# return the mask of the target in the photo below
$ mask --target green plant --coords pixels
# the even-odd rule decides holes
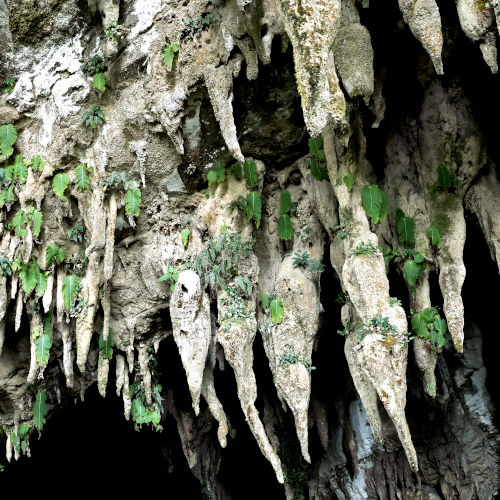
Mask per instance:
[[[280,211],[281,215],[278,221],[278,231],[280,239],[285,240],[291,240],[293,235],[293,229],[291,220],[289,214],[292,206],[290,193],[286,190],[281,192],[280,207]]]
[[[66,252],[64,248],[57,245],[57,244],[53,243],[48,246],[46,250],[46,255],[45,266],[48,270],[51,267],[63,262],[66,256]]]
[[[174,62],[175,56],[179,51],[179,42],[174,42],[169,44],[163,44],[161,48],[162,56],[163,60],[166,65],[168,70],[170,71]]]
[[[152,381],[151,385],[153,389],[152,394],[152,403],[151,408],[147,406],[145,389],[143,383],[143,377],[141,373],[140,368],[136,369],[136,377],[133,384],[130,387],[130,395],[132,399],[132,406],[131,411],[135,429],[137,431],[141,429],[142,425],[149,424],[158,432],[162,431],[162,427],[160,423],[164,411],[163,406],[163,399],[161,395],[162,387],[158,382],[159,373],[158,372],[158,364],[156,358],[154,349],[150,347],[148,350],[148,368],[151,374]]]
[[[309,263],[309,270],[314,273],[320,273],[324,271],[325,269],[325,265],[319,260],[315,261],[313,261]]]
[[[65,309],[69,312],[75,301],[78,295],[79,291],[80,279],[75,275],[66,275],[63,280],[62,291],[64,302]]]
[[[105,91],[106,89],[105,84],[106,86],[106,77],[104,73],[97,73],[93,78],[92,83],[92,87],[97,89],[101,93]]]
[[[366,214],[374,224],[381,222],[386,219],[389,209],[389,203],[388,198],[384,191],[380,189],[375,185],[366,185],[362,191],[362,204]]]
[[[449,170],[446,166],[440,165],[437,170],[438,177],[437,184],[438,189],[449,189],[455,187],[458,183],[458,179],[454,178],[451,174]]]
[[[244,296],[249,297],[251,296],[253,289],[253,284],[247,276],[238,276],[233,284],[227,286],[225,290],[229,298],[222,298],[220,303],[229,309],[218,320],[224,329],[229,329],[231,325],[230,319],[245,319],[255,317],[255,311],[247,312],[243,299]]]
[[[3,256],[1,257],[0,258],[0,276],[11,276],[12,274],[12,270],[10,261],[8,257],[4,256]]]
[[[181,231],[181,238],[184,248],[187,248],[189,240],[190,231],[189,228],[183,228]]]
[[[72,241],[78,244],[82,244],[86,230],[85,226],[77,222],[74,225],[67,233],[69,242],[70,241]]]
[[[362,241],[363,242],[359,243],[357,247],[351,250],[351,253],[357,255],[368,255],[372,257],[377,257],[375,256],[379,253],[379,249],[370,241],[366,244]]]
[[[85,63],[79,68],[85,73],[92,76],[98,73],[104,73],[107,68],[102,57],[99,55],[94,55]]]
[[[125,213],[128,215],[133,215],[138,217],[140,213],[140,207],[142,199],[142,193],[135,181],[128,181],[125,172],[113,172],[108,178],[100,184],[106,189],[116,189],[118,190],[122,189],[126,191],[125,196]]]
[[[217,14],[213,13],[209,13],[195,18],[186,18],[182,20],[184,26],[182,30],[178,35],[180,39],[184,39],[191,40],[198,34],[202,32],[206,28],[207,28],[216,21],[218,20]]]
[[[50,350],[52,346],[52,322],[53,316],[51,312],[50,312],[45,315],[43,323],[43,332],[37,327],[35,327],[33,333],[33,337],[36,341],[36,346],[35,355],[38,365],[42,367],[47,365],[50,355]]]
[[[76,168],[76,185],[79,190],[85,192],[88,190],[90,182],[89,174],[93,174],[93,167],[89,166],[85,163],[79,164]]]
[[[69,262],[65,264],[66,269],[71,273],[79,277],[84,276],[88,263],[88,258],[85,254],[85,250],[81,252],[73,255]]]
[[[346,336],[354,331],[354,325],[350,322],[346,322],[344,325],[344,330],[337,330],[337,334],[338,334],[342,336]]]
[[[107,123],[104,114],[99,105],[94,104],[87,110],[81,110],[81,118],[84,125],[93,129],[97,128],[98,125]]]
[[[11,444],[17,453],[29,454],[29,441],[32,428],[28,423],[24,423],[18,427],[17,434],[13,429],[10,433],[10,440]],[[1,466],[0,469],[1,472]]]
[[[208,242],[207,246],[194,261],[193,268],[204,282],[205,286],[217,286],[224,289],[231,279],[239,274],[238,266],[242,258],[246,257],[253,248],[254,244],[253,240],[243,242],[240,233],[230,233],[226,232],[218,238],[211,238]]]
[[[343,177],[343,181],[346,186],[348,189],[348,191],[351,191],[353,187],[355,182],[355,178],[354,175],[350,174],[348,174]]]
[[[10,93],[14,90],[15,82],[16,84],[16,79],[12,78],[6,78],[4,81],[5,88],[4,89],[4,93]]]
[[[365,321],[358,332],[358,342],[361,342],[366,335],[373,333],[381,335],[385,346],[390,349],[398,339],[398,337],[401,337],[398,328],[391,324],[388,318],[381,315],[377,316],[368,321]],[[404,341],[402,338],[400,343],[405,343],[407,340],[405,335]]]
[[[289,343],[286,347],[286,351],[280,356],[279,362],[279,366],[287,366],[299,363],[303,364],[309,372],[316,369],[312,364],[311,359],[301,359],[299,354],[294,353],[292,346]]]
[[[175,287],[175,283],[177,282],[179,276],[179,272],[183,269],[183,266],[168,266],[167,272],[161,276],[158,280],[160,282],[166,281],[169,286],[170,286],[170,290],[173,291]]]
[[[384,258],[387,266],[393,260],[397,263],[403,263],[403,273],[408,283],[413,288],[425,268],[425,263],[424,258],[421,253],[412,249],[406,249],[402,250],[398,247],[395,249],[389,249],[384,251]]]
[[[269,306],[271,314],[271,319],[274,324],[278,324],[282,322],[284,314],[284,307],[282,302],[280,298],[275,298],[270,302]]]
[[[125,36],[126,31],[123,25],[121,25],[114,23],[110,23],[106,28],[106,30],[104,36],[105,39],[113,40],[115,44],[117,44],[121,38]]]
[[[309,255],[307,251],[306,251],[302,253],[296,252],[295,253],[293,257],[293,268],[300,267],[300,266],[305,267],[309,266]]]
[[[323,144],[323,140],[320,135],[317,139],[311,138],[308,141],[309,151],[312,156],[310,165],[311,173],[315,179],[319,181],[324,180],[329,180],[328,172],[325,167],[326,163],[326,157],[324,152],[322,149]]]
[[[104,330],[102,330],[99,339],[99,349],[104,358],[111,360],[113,356],[113,346],[114,348],[113,332],[109,328],[108,333],[106,340],[104,337]]]
[[[23,289],[26,295],[29,295],[32,291],[36,289],[36,294],[39,298],[44,294],[47,284],[47,280],[48,272],[42,272],[39,267],[36,257],[32,257],[25,265],[20,258],[16,259],[12,264],[12,271],[14,272],[19,271],[19,275]]]
[[[46,422],[46,416],[48,412],[47,404],[47,397],[45,392],[38,392],[35,401],[33,409],[34,415],[34,426],[40,431],[42,430],[43,426]]]
[[[396,212],[397,229],[399,241],[408,245],[414,245],[415,241],[414,230],[414,221],[411,217],[406,217],[404,213],[400,208]]]
[[[41,157],[37,155],[30,160],[25,163],[25,165],[31,167],[33,172],[36,173],[40,173],[44,170],[45,163],[41,158]]]
[[[43,221],[43,216],[42,212],[37,210],[33,207],[28,207],[26,212],[22,209],[17,212],[14,216],[12,220],[12,226],[15,230],[16,234],[21,238],[25,238],[27,234],[27,227],[29,227],[32,231],[33,236],[39,236],[41,229]]]
[[[389,297],[388,302],[391,308],[397,305],[400,306],[402,305],[401,301],[396,297]]]
[[[447,324],[445,319],[442,319],[436,307],[430,307],[419,312],[413,313],[411,320],[412,327],[416,335],[420,338],[428,340],[433,350],[437,350],[442,348],[446,342],[444,335],[447,333]]]
[[[432,245],[433,245],[439,249],[441,248],[441,236],[439,231],[439,229],[433,226],[428,229],[427,234],[428,237]]]
[[[224,165],[224,163],[219,161],[220,162],[216,162],[214,166],[207,173],[207,179],[209,182],[216,183],[221,183],[225,180],[226,176],[226,169]]]
[[[296,235],[304,242],[309,241],[311,238],[313,233],[312,229],[308,226],[307,226],[301,230],[295,232]]]
[[[339,292],[335,301],[337,304],[342,305],[347,303],[351,301],[350,300],[348,292]]]
[[[0,161],[7,158],[13,154],[13,146],[17,139],[17,131],[12,124],[9,124],[0,126]]]

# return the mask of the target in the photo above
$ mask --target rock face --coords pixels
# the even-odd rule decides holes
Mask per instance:
[[[287,498],[490,499],[499,491],[499,440],[495,413],[500,397],[492,382],[497,374],[494,306],[483,292],[485,282],[499,288],[500,230],[496,84],[497,61],[495,20],[499,15],[497,2],[459,0],[453,5],[432,0],[394,2],[342,0],[191,0],[184,2],[42,2],[0,0],[0,77],[3,84],[0,102],[0,441],[5,444],[8,478],[17,459],[30,455],[35,430],[42,431],[67,403],[97,388],[104,401],[121,396],[124,416],[137,429],[152,428],[170,457],[179,437],[183,455],[205,498],[236,498],[276,491]],[[249,481],[241,466],[247,437],[256,454],[255,472],[263,481]]]

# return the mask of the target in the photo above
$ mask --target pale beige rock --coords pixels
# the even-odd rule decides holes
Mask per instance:
[[[210,307],[207,294],[202,289],[199,276],[191,270],[185,270],[180,273],[170,301],[170,314],[172,322],[174,339],[178,347],[182,362],[185,370],[192,399],[192,403],[195,414],[199,414],[199,401],[203,379],[204,370],[211,338]]]
[[[456,5],[460,24],[464,32],[472,41],[480,43],[480,48],[484,59],[493,73],[498,73],[496,41],[493,26],[494,17],[490,10],[484,11],[480,9],[477,0],[457,0]]]
[[[424,48],[430,56],[437,74],[443,74],[443,66],[441,56],[443,42],[440,13],[437,4],[435,0],[398,0],[400,10],[402,12],[404,21],[408,24],[413,34],[422,44]]]
[[[311,136],[316,137],[320,134],[330,119],[343,126],[345,122],[345,102],[338,86],[338,81],[330,51],[339,26],[341,11],[341,0],[277,0],[279,8],[287,34],[293,44],[295,66],[298,89],[301,96],[305,122]]]

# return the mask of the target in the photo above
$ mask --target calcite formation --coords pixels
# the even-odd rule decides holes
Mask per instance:
[[[159,430],[165,407],[175,416],[187,462],[201,481],[216,474],[200,465],[194,426],[207,412],[217,421],[219,446],[225,448],[233,431],[214,375],[225,360],[232,369],[242,413],[257,444],[290,498],[291,475],[267,400],[261,406],[254,366],[254,342],[261,335],[275,391],[284,409],[291,411],[302,458],[311,463],[310,436],[313,409],[323,448],[328,449],[328,426],[318,417],[327,413],[317,400],[311,405],[315,348],[319,331],[335,329],[322,318],[333,306],[332,286],[320,278],[326,265],[347,298],[339,317],[345,328],[345,357],[363,409],[343,411],[367,419],[366,431],[374,445],[392,448],[396,434],[413,472],[419,471],[419,459],[405,415],[409,349],[413,350],[426,393],[434,399],[441,391],[434,372],[443,348],[421,334],[411,341],[411,314],[438,305],[431,301],[431,277],[437,274],[448,343],[464,353],[465,306],[461,295],[466,273],[463,254],[467,227],[465,209],[477,217],[493,258],[500,267],[499,179],[494,166],[487,167],[486,151],[475,116],[457,89],[435,75],[446,75],[440,2],[433,0],[398,0],[401,16],[435,69],[418,76],[427,85],[420,102],[420,115],[388,139],[383,162],[367,152],[367,115],[372,109],[377,128],[385,119],[384,76],[374,68],[373,32],[364,24],[373,6],[352,0],[250,0],[163,2],[88,1],[94,19],[74,0],[25,15],[26,1],[0,2],[0,76],[11,79],[12,88],[0,97],[1,234],[0,247],[0,424],[5,433],[7,461],[19,457],[18,433],[21,425],[41,429],[35,397],[48,396],[49,415],[57,411],[59,371],[69,394],[82,395],[96,381],[101,396],[114,392],[123,398],[124,417]],[[248,138],[262,125],[241,99],[241,86],[258,84],[290,46],[303,119],[301,146],[309,134],[309,155],[306,150],[285,165],[249,152]],[[457,0],[456,7],[462,32],[479,47],[492,73],[498,72],[495,27],[500,6],[472,0]],[[193,410],[180,411],[162,389],[155,363],[159,347],[172,333],[185,373]],[[413,283],[404,272],[409,297],[392,297],[384,249],[414,258],[421,272]],[[385,192],[386,212],[379,222],[369,215],[364,188],[376,185]],[[413,238],[402,239],[399,225],[400,211],[415,224]],[[90,128],[82,123],[82,114],[101,110],[105,119]],[[239,254],[236,265],[215,249],[226,238],[233,246],[223,251]],[[253,115],[254,125],[238,129],[243,114]],[[439,245],[428,239],[431,226],[440,232]],[[391,325],[391,333],[371,328],[378,321]],[[105,75],[105,92],[95,82],[95,73]],[[351,484],[349,498],[367,498]],[[83,71],[97,56],[103,66]],[[55,247],[61,249],[61,257],[48,257]],[[276,121],[286,112],[285,105],[276,111]],[[42,10],[48,21],[36,27]],[[273,308],[282,305],[282,318]],[[108,377],[116,378],[111,392]],[[44,217],[37,228],[36,213]]]

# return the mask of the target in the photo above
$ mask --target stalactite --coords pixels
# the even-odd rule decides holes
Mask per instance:
[[[204,375],[203,375],[211,339],[210,306],[207,294],[202,290],[200,278],[195,272],[187,270],[180,273],[170,300],[170,314],[173,327],[173,335],[179,351],[186,375],[192,399],[192,403],[195,414],[199,414],[199,402]]]
[[[422,44],[424,48],[430,56],[437,74],[443,74],[443,66],[441,56],[443,42],[440,13],[437,4],[435,0],[398,0],[400,9],[403,15],[404,20],[409,26],[413,34]]]
[[[69,324],[62,320],[63,321],[57,321],[57,327],[61,334],[63,345],[63,366],[66,382],[67,387],[72,388],[74,385],[74,380],[73,363],[74,359],[72,343],[73,339],[71,330]]]
[[[117,208],[116,194],[112,191],[109,198],[108,207],[108,212],[106,234],[106,242],[104,254],[104,279],[106,284],[111,279],[113,272],[114,245]]]
[[[77,365],[81,373],[85,374],[85,367],[93,333],[94,319],[98,307],[99,295],[99,289],[101,281],[102,271],[102,267],[99,262],[99,254],[95,253],[90,254],[86,274],[82,282],[81,300],[87,303],[87,307],[78,317],[76,323],[76,348],[77,346],[76,357]]]

